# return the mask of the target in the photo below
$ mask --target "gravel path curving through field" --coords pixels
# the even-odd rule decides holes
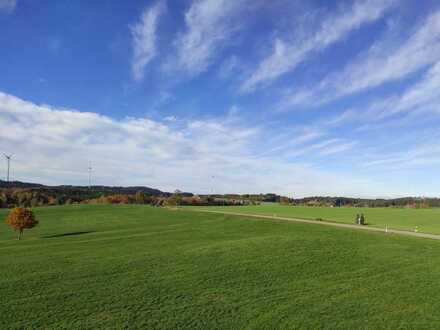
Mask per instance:
[[[382,228],[371,227],[352,224],[347,224],[331,222],[323,221],[301,219],[295,218],[274,216],[243,213],[232,212],[224,211],[215,211],[203,209],[192,209],[193,211],[196,210],[200,212],[212,213],[246,217],[265,219],[279,220],[318,225],[330,226],[335,227],[351,229],[368,231],[379,232],[386,234],[395,234],[435,240],[440,240],[440,235],[424,233],[413,232],[401,230],[390,229],[386,230]]]

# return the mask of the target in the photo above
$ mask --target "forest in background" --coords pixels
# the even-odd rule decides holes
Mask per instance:
[[[171,205],[254,205],[262,203],[279,203],[287,205],[297,205],[315,207],[324,206],[329,207],[398,207],[419,208],[440,207],[440,198],[409,197],[390,199],[373,199],[342,197],[320,196],[301,198],[290,198],[272,193],[258,194],[203,194],[197,195],[192,193],[179,191],[171,192],[164,192],[160,190],[143,186],[123,187],[101,186],[93,186],[89,187],[64,185],[58,186],[48,186],[35,183],[17,182],[7,182],[0,180],[0,208],[49,206],[54,205],[81,204],[150,204],[158,206]]]

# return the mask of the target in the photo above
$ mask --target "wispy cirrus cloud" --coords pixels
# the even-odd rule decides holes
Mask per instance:
[[[330,73],[313,87],[288,91],[280,104],[280,108],[287,110],[294,105],[321,105],[330,101],[352,94],[377,87],[385,83],[406,78],[410,74],[434,64],[440,60],[440,12],[434,12],[424,22],[414,29],[408,38],[390,50],[389,45],[381,40],[374,44],[366,53],[362,54],[346,66],[342,72]]]
[[[291,150],[286,152],[286,157],[297,157],[301,156],[316,157],[326,157],[347,152],[353,148],[357,143],[356,141],[349,141],[339,138],[331,138],[309,144],[301,145]]]
[[[353,31],[368,23],[375,21],[383,16],[387,10],[389,10],[395,2],[394,0],[370,0],[366,1],[356,1],[350,9],[342,8],[341,12],[337,14],[325,19],[318,29],[302,40],[298,40],[291,42],[277,38],[274,43],[273,52],[263,59],[256,69],[242,84],[241,89],[244,92],[249,92],[265,84],[270,83],[286,73],[291,72],[301,63],[307,59],[312,53],[321,51],[332,44],[341,40]]]
[[[0,0],[0,12],[11,13],[13,12],[16,6],[17,2],[17,0]]]
[[[175,42],[177,49],[176,57],[173,61],[175,66],[191,75],[195,75],[206,70],[213,61],[217,54],[231,38],[234,32],[242,27],[241,23],[239,19],[239,14],[245,10],[249,0],[195,0],[191,5],[185,14],[185,29],[178,36]]]
[[[418,168],[429,166],[438,165],[440,164],[440,148],[438,144],[435,140],[439,140],[437,135],[434,139],[430,140],[404,151],[385,153],[381,155],[377,155],[368,161],[368,157],[362,164],[363,166],[369,168],[378,168],[389,171],[393,171],[405,169]]]
[[[293,150],[295,155],[304,154],[306,150],[303,149],[305,145],[309,143],[320,139],[324,137],[328,132],[309,127],[304,127],[302,128],[290,129],[284,132],[279,132],[275,136],[271,136],[268,140],[266,145],[262,149],[262,155],[283,155],[287,154],[291,156]],[[302,149],[302,153],[298,153],[298,149]]]
[[[440,60],[427,71],[422,79],[401,95],[387,111],[383,111],[383,117],[397,114],[403,112],[424,108],[428,110],[435,109],[438,113],[440,110],[440,96],[438,92],[440,89]]]
[[[165,4],[163,1],[159,1],[154,5],[144,10],[138,22],[131,27],[131,31],[133,48],[133,58],[131,64],[132,73],[135,80],[139,81],[143,79],[145,67],[157,54],[157,27],[159,18],[165,10]]]
[[[356,122],[363,124],[357,129],[366,130],[377,127],[382,128],[395,125],[397,119],[399,124],[410,124],[429,113],[440,114],[440,95],[438,92],[440,89],[440,62],[429,68],[421,78],[421,79],[398,94],[393,94],[374,100],[367,105],[356,108],[351,108],[325,121],[326,126],[336,126],[345,124],[349,122]],[[378,125],[371,125],[371,123],[381,123]]]

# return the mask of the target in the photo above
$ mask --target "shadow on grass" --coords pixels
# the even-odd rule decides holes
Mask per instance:
[[[94,231],[79,231],[77,232],[73,232],[58,234],[46,236],[43,236],[43,238],[57,238],[62,237],[75,236],[87,234],[92,233],[94,233]]]

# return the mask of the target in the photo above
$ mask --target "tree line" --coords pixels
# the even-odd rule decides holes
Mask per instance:
[[[390,199],[368,199],[358,198],[336,197],[327,197],[317,196],[315,197],[310,197],[298,199],[289,199],[288,203],[293,205],[314,206],[348,207],[390,207],[401,208],[405,207],[410,208],[421,208],[440,207],[440,198],[410,197]]]
[[[16,207],[29,208],[44,206],[69,205],[72,204],[150,204],[154,206],[201,205],[199,206],[218,205],[238,205],[257,204],[257,202],[245,197],[236,195],[224,197],[207,195],[201,196],[181,192],[169,193],[162,192],[158,194],[153,194],[146,192],[140,190],[134,193],[121,192],[121,194],[117,188],[116,192],[109,190],[102,191],[97,189],[79,188],[68,188],[67,187],[54,189],[44,188],[6,188],[0,189],[0,208],[12,208]]]
[[[147,187],[119,187],[97,186],[90,187],[74,186],[57,186],[53,187],[36,184],[16,183],[7,183],[0,180],[0,208],[31,207],[76,204],[149,204],[157,206],[190,205],[208,206],[213,205],[257,205],[263,203],[279,203],[287,205],[346,207],[406,207],[417,208],[440,207],[440,198],[409,197],[392,199],[369,199],[342,197],[319,196],[303,198],[290,198],[272,193],[260,194],[216,194],[196,195],[189,193],[177,191],[170,193]]]

